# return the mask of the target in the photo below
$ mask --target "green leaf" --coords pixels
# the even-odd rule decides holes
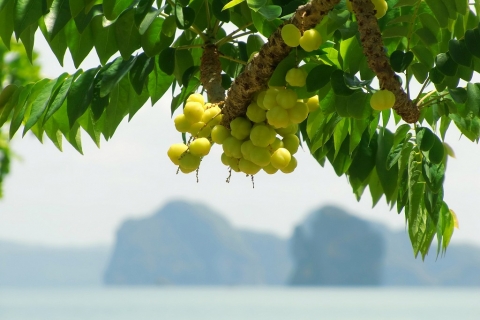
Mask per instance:
[[[470,112],[471,112],[476,116],[480,116],[480,84],[476,83],[477,84],[469,83],[468,82],[466,92],[467,98],[465,103],[466,109]]]
[[[424,45],[429,47],[434,45],[438,43],[438,39],[436,35],[429,29],[425,27],[424,27],[416,30],[415,33],[422,41]]]
[[[266,18],[266,19],[270,21],[280,17],[281,13],[282,13],[282,9],[280,6],[274,5],[268,5],[263,7],[262,7],[257,11],[262,15]]]
[[[153,71],[154,67],[155,59],[147,57],[147,56],[144,52],[137,57],[135,62],[133,66],[130,71],[130,81],[134,89],[138,95],[141,95],[147,81],[149,77],[149,74]]]
[[[46,0],[16,0],[13,12],[14,22],[14,29],[17,39],[18,39],[25,29],[31,25],[37,23],[38,19],[47,11],[47,4]]]
[[[366,182],[368,178],[375,167],[376,159],[377,146],[375,143],[371,143],[370,138],[367,132],[365,131],[360,142],[360,143],[356,149],[352,164],[351,164],[348,172],[351,180],[355,180],[356,179],[362,182]]]
[[[425,0],[425,1],[428,5],[432,11],[438,21],[441,28],[446,28],[448,25],[448,21],[449,15],[448,10],[444,3],[442,1],[436,0]]]
[[[434,58],[432,52],[426,47],[422,45],[417,45],[413,47],[412,46],[411,50],[415,55],[415,56],[421,63],[425,64],[428,68],[432,68],[434,65]]]
[[[174,74],[176,78],[178,83],[182,84],[183,82],[183,78],[184,74],[188,69],[194,65],[193,58],[191,52],[187,50],[175,50],[175,58],[174,60],[170,60],[169,63],[175,62],[175,67]]]
[[[331,73],[330,78],[331,85],[333,90],[337,95],[346,96],[350,95],[354,93],[354,90],[352,90],[346,86],[344,76],[344,72],[341,70],[335,70]]]
[[[343,59],[344,71],[348,72],[352,74],[356,74],[360,68],[360,63],[364,57],[363,50],[356,37],[352,37],[346,40],[345,40],[340,43],[340,54]]]
[[[435,84],[439,84],[442,83],[445,78],[445,75],[441,72],[439,71],[437,67],[430,69],[429,75],[431,82]]]
[[[52,118],[43,125],[44,130],[48,137],[60,151],[64,151],[62,149],[62,134],[60,130],[59,131],[59,126],[56,121]]]
[[[23,121],[25,117],[28,117],[33,103],[42,90],[45,85],[51,80],[48,79],[42,79],[31,86],[31,90],[27,90],[26,95],[24,96],[20,95],[19,100],[19,104],[15,107],[13,116],[11,121],[9,134],[11,139],[19,128]],[[25,100],[22,99],[25,98]]]
[[[158,54],[172,43],[167,41],[162,41],[162,27],[164,23],[164,19],[157,17],[148,28],[141,38],[142,47],[147,55],[152,57]],[[167,37],[163,36],[164,40]]]
[[[429,129],[425,127],[418,127],[416,130],[416,140],[417,144],[422,151],[428,151],[432,148],[436,138],[435,134]]]
[[[103,76],[101,86],[100,97],[104,97],[111,92],[111,91],[128,73],[131,69],[136,61],[136,57],[131,57],[127,60],[119,57],[110,65],[108,67]]]
[[[176,50],[173,48],[168,47],[161,52],[158,59],[159,66],[161,70],[162,71],[166,74],[169,75],[173,75],[175,68],[176,63],[175,60],[175,54]]]
[[[438,21],[430,14],[425,12],[425,13],[420,14],[418,17],[424,28],[425,27],[426,28],[436,37],[440,30],[440,27]]]
[[[56,37],[51,41],[48,40],[49,37],[47,32],[46,27],[44,24],[43,19],[39,19],[39,26],[41,30],[42,33],[49,44],[51,49],[52,50],[61,66],[63,66],[63,62],[64,58],[67,48],[67,42],[65,34],[64,29],[60,30]]]
[[[81,33],[85,32],[84,31],[90,24],[93,19],[98,16],[103,16],[102,6],[100,5],[95,5],[87,14],[83,11],[74,19],[77,30]],[[108,28],[108,25],[104,27]]]
[[[445,166],[443,163],[437,164],[433,164],[427,161],[423,157],[422,164],[422,174],[428,188],[434,193],[438,193],[442,189],[445,176]],[[442,147],[443,149],[443,144]]]
[[[152,106],[161,98],[172,84],[174,79],[173,75],[169,75],[165,73],[161,70],[158,62],[159,60],[155,58],[154,70],[150,73],[148,81],[148,91],[151,98],[151,102]]]
[[[19,88],[15,85],[13,84],[9,84],[11,85],[7,85],[1,92],[0,90],[0,115],[1,113],[3,108],[7,103],[9,100]]]
[[[94,85],[92,100],[90,108],[92,112],[91,111],[92,120],[95,122],[99,121],[103,114],[105,109],[109,103],[110,99],[110,93],[102,97],[101,94],[101,87],[104,74],[108,70],[108,66],[104,66],[106,67],[101,68],[95,77],[93,87]]]
[[[70,4],[70,0],[54,0],[51,6],[48,14],[44,17],[45,25],[47,29],[50,40],[53,40],[60,30],[64,28],[72,17],[71,18]]]
[[[250,56],[255,52],[259,52],[264,43],[263,38],[258,35],[249,35],[247,39],[247,53],[248,57],[252,57]]]
[[[369,118],[372,113],[372,109],[370,105],[370,95],[363,92],[360,90],[347,97],[347,112],[350,117],[360,120]]]
[[[468,118],[464,118],[457,114],[450,113],[449,116],[455,123],[458,128],[462,133],[464,135],[469,139],[472,141],[475,141],[479,139],[480,135],[480,122],[477,117],[472,119]]]
[[[462,15],[466,15],[467,14],[469,10],[468,5],[469,7],[468,0],[455,0],[455,5],[456,11]]]
[[[393,70],[397,72],[401,72],[405,71],[412,61],[413,61],[414,55],[411,51],[405,53],[405,52],[398,50],[396,50],[391,54],[390,59],[390,63],[392,67]]]
[[[229,2],[222,8],[222,11],[226,10],[235,6],[245,1],[246,0],[233,0]]]
[[[458,66],[456,62],[452,59],[449,53],[442,53],[438,54],[435,60],[436,64],[436,68],[445,75],[448,76],[455,76]]]
[[[72,17],[75,17],[82,12],[85,12],[85,2],[83,1],[73,0],[69,0],[70,4],[69,2],[70,12]]]
[[[257,12],[251,11],[251,16],[255,27],[263,36],[268,37],[274,32],[276,31],[279,26],[283,23],[281,19],[267,20],[261,13]]]
[[[314,68],[308,73],[306,81],[307,90],[312,92],[320,89],[330,82],[330,78],[332,73],[336,70],[336,67],[322,64]]]
[[[65,33],[67,40],[67,44],[72,56],[73,61],[76,68],[78,68],[84,59],[85,59],[92,49],[94,44],[93,39],[93,34],[89,28],[85,30],[82,34],[79,33],[73,20],[71,20],[65,28]]]
[[[384,193],[383,189],[376,170],[372,170],[369,179],[369,189],[371,194],[372,200],[372,208],[376,206],[376,205],[379,201]]]
[[[14,17],[12,14],[14,7],[15,2],[12,0],[3,3],[3,7],[0,11],[0,37],[7,48],[10,50],[10,44],[12,36],[14,29]]]
[[[75,123],[87,110],[93,97],[94,81],[95,76],[99,69],[97,68],[88,70],[79,76],[77,80],[73,83],[70,89],[67,99],[67,111],[69,122],[71,128]]]
[[[467,30],[465,34],[465,44],[469,52],[473,55],[478,58],[480,58],[480,46],[478,45],[480,42],[480,29],[476,28],[472,30]]]
[[[107,19],[112,21],[116,19],[124,11],[131,5],[133,1],[131,0],[103,0],[103,8],[105,15]]]
[[[335,148],[334,160],[337,156],[340,150],[342,145],[348,134],[349,126],[349,121],[346,117],[340,120],[340,121],[335,127],[333,135],[334,141],[334,150]]]
[[[266,5],[267,1],[265,0],[246,0],[248,7],[254,11],[257,11],[265,5]]]
[[[87,132],[93,141],[94,141],[98,148],[100,148],[100,141],[102,129],[104,123],[101,121],[94,122],[92,112],[92,110],[89,110],[83,114],[78,120],[78,124]]]
[[[134,18],[135,12],[133,9],[129,9],[129,10],[123,13],[117,20],[115,24],[115,35],[117,42],[118,48],[121,54],[124,59],[128,59],[133,53],[133,52],[141,47],[141,37],[138,29],[135,23]]]
[[[111,25],[107,27],[103,27],[102,22],[103,16],[97,16],[91,20],[90,26],[93,36],[95,49],[102,65],[106,64],[112,55],[118,51],[118,47],[117,40],[115,34],[115,25]]]
[[[389,171],[387,168],[387,158],[393,144],[393,140],[394,136],[389,130],[385,128],[381,128],[379,133],[377,142],[378,146],[376,158],[376,170],[383,189],[388,203],[389,203],[394,199],[395,191],[397,190],[398,168],[393,166]]]
[[[215,17],[216,18],[220,21],[225,22],[230,22],[230,14],[229,10],[223,10],[226,1],[224,0],[213,0],[212,3],[212,12]]]
[[[31,63],[33,63],[33,52],[35,37],[35,33],[39,25],[35,23],[27,27],[20,36],[20,38],[25,48],[27,55],[27,56]]]
[[[43,122],[44,125],[50,118],[53,115],[61,108],[67,98],[69,92],[73,82],[83,72],[79,69],[75,74],[69,77],[64,81],[55,94],[54,98],[49,103]]]
[[[64,73],[58,77],[56,81],[50,81],[42,90],[36,99],[33,103],[30,115],[25,125],[23,135],[29,130],[39,121],[41,117],[47,109],[48,106],[54,97],[56,92],[64,82],[68,75],[67,73]]]
[[[5,105],[0,108],[0,127],[4,125],[7,120],[9,119],[10,115],[14,109],[18,104],[20,94],[25,90],[26,90],[25,87],[21,86],[17,88],[13,94],[8,100]],[[4,90],[5,91],[6,87]]]
[[[437,136],[431,149],[429,150],[428,154],[428,158],[433,164],[438,165],[442,163],[444,159],[445,155],[445,150],[444,145],[440,140]]]
[[[414,75],[416,79],[419,83],[424,83],[428,77],[429,68],[424,65],[425,64],[419,63],[412,63],[414,64],[410,65],[411,70]]]
[[[195,10],[189,7],[183,7],[178,4],[175,8],[175,12],[177,27],[182,30],[188,29],[194,23],[195,19]]]
[[[472,64],[472,56],[468,50],[465,42],[466,41],[453,39],[449,41],[449,51],[450,55],[454,61],[460,65],[462,65],[470,68]]]
[[[296,56],[293,52],[292,54],[290,54],[277,65],[269,81],[269,86],[286,86],[286,82],[285,78],[287,73],[290,69],[295,68],[297,65]],[[309,77],[310,75],[312,73],[309,73]],[[307,83],[307,87],[308,89],[308,85]],[[312,91],[314,90],[310,90],[308,91]],[[308,79],[308,75],[307,78]]]

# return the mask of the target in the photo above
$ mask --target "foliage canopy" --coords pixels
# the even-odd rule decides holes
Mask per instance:
[[[338,176],[346,176],[358,200],[368,186],[374,206],[384,196],[390,206],[404,212],[415,256],[426,255],[435,236],[438,242],[437,254],[446,250],[454,229],[455,215],[443,199],[443,184],[450,147],[443,142],[450,125],[455,125],[467,139],[477,143],[480,137],[480,85],[471,82],[474,72],[480,72],[480,35],[479,24],[480,0],[470,3],[466,0],[387,0],[388,8],[385,15],[377,21],[372,0],[350,0],[351,13],[344,0],[236,0],[42,0],[0,0],[0,37],[10,49],[12,35],[23,44],[28,56],[32,59],[35,33],[40,30],[61,65],[68,48],[77,69],[94,48],[101,63],[98,67],[24,85],[14,83],[7,86],[0,95],[0,127],[10,120],[9,133],[10,138],[23,126],[23,134],[31,130],[41,142],[45,134],[61,150],[63,138],[82,153],[80,134],[83,128],[98,146],[102,135],[108,141],[125,116],[130,120],[149,98],[153,105],[171,89],[171,113],[177,110],[194,91],[205,90],[211,102],[222,103],[223,123],[227,128],[232,120],[244,114],[255,93],[269,86],[286,86],[285,77],[288,70],[298,66],[308,73],[305,86],[293,88],[301,99],[318,95],[321,107],[300,124],[298,134],[322,167],[329,161]],[[281,38],[281,27],[291,23],[303,31],[314,27],[323,39],[319,49],[309,52],[287,46]],[[396,97],[393,110],[375,111],[370,106],[370,96],[380,89],[389,89]],[[387,126],[389,121],[396,124],[393,132]]]

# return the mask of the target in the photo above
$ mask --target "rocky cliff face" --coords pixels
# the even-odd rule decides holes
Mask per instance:
[[[252,249],[252,245],[263,237],[238,231],[225,220],[205,206],[177,201],[171,202],[151,217],[143,219],[126,221],[117,233],[117,241],[104,278],[106,284],[145,285],[163,284],[180,285],[246,285],[282,283],[285,279],[272,278],[266,270],[259,247]],[[287,254],[286,241],[270,236],[271,243],[260,240],[271,252],[273,261],[284,261]],[[284,276],[289,272],[275,270],[273,274]],[[283,270],[289,265],[284,264],[275,268]]]
[[[382,270],[384,266],[384,257],[385,251],[383,238],[381,234],[370,227],[369,223],[350,215],[338,208],[329,206],[312,213],[303,223],[296,228],[291,242],[294,262],[294,271],[290,280],[290,285],[320,285],[325,286],[348,285],[380,285],[382,280]]]

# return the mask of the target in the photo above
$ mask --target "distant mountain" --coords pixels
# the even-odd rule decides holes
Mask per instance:
[[[289,271],[288,249],[287,241],[274,236],[249,232],[243,232],[232,227],[229,222],[208,208],[202,205],[176,201],[168,204],[151,217],[124,222],[118,232],[115,247],[104,277],[105,283],[111,285],[151,285],[160,284],[183,285],[240,285],[277,284],[284,283]]]
[[[352,216],[337,207],[327,206],[310,214],[306,220],[296,228],[291,242],[294,262],[294,270],[289,282],[292,285],[315,285],[320,286],[357,285],[380,285],[382,280],[382,274],[385,250],[384,241],[381,234],[372,228],[368,222]]]
[[[4,241],[0,241],[0,287],[11,286],[19,287],[60,286],[97,286],[102,284],[102,274],[107,261],[109,257],[109,249],[105,247],[81,248],[51,248],[38,246],[24,245]]]

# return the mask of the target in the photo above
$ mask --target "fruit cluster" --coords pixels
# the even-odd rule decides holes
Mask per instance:
[[[293,156],[298,150],[300,141],[296,134],[298,130],[298,124],[307,118],[309,112],[319,108],[318,96],[303,100],[299,100],[293,90],[282,88],[269,88],[258,93],[247,109],[246,117],[239,117],[230,122],[230,130],[220,124],[221,118],[221,110],[218,106],[205,103],[201,94],[193,94],[188,98],[184,108],[184,112],[174,119],[175,127],[179,132],[190,133],[192,137],[187,145],[182,143],[172,145],[167,153],[172,162],[184,173],[189,173],[197,170],[203,157],[209,154],[212,143],[223,145],[223,152],[221,159],[222,163],[236,172],[242,172],[248,175],[254,175],[262,169],[269,174],[274,174],[279,170],[285,173],[290,173],[294,171],[297,165],[297,159]]]
[[[375,12],[375,17],[378,19],[382,18],[386,13],[388,9],[388,3],[384,0],[372,0],[372,2],[374,5],[376,13]],[[350,0],[346,0],[346,5],[348,10],[353,13],[353,8]]]
[[[288,46],[292,47],[296,47],[300,45],[301,48],[307,52],[310,52],[318,49],[322,42],[322,38],[319,32],[314,29],[310,29],[303,32],[303,35],[301,32],[295,25],[291,24],[287,24],[282,27],[281,31],[281,35],[283,40]]]

